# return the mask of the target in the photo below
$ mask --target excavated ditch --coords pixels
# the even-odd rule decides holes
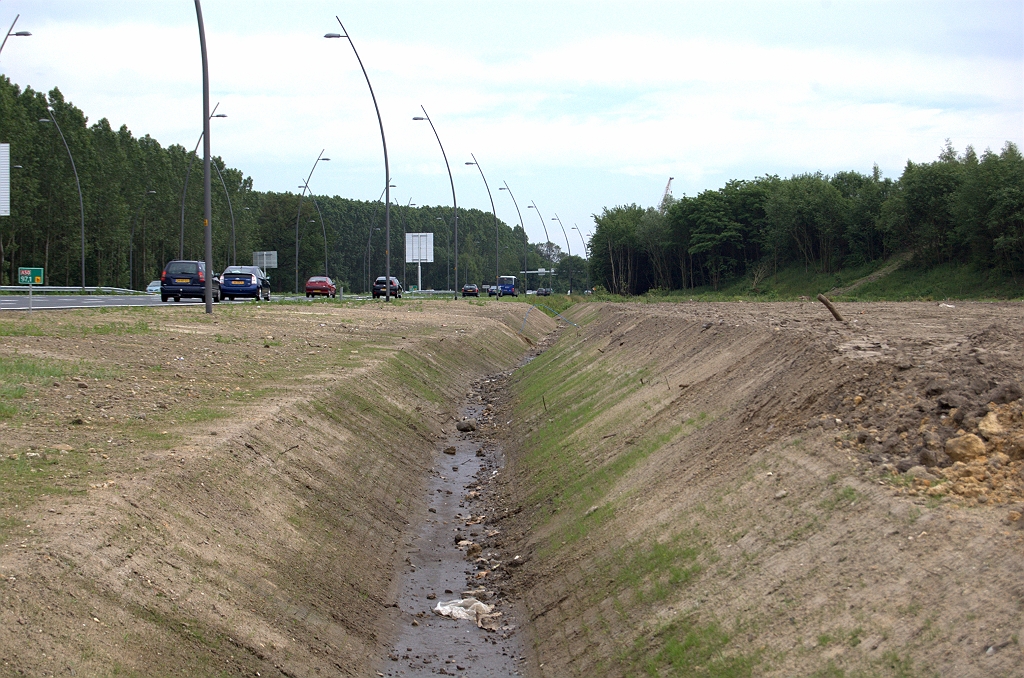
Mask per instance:
[[[462,408],[460,426],[474,431],[451,431],[439,449],[428,486],[427,517],[414,527],[403,544],[405,552],[397,603],[401,613],[394,641],[377,672],[387,676],[467,675],[478,676],[524,676],[526,654],[511,607],[490,585],[490,575],[506,565],[505,554],[495,548],[483,548],[479,543],[496,536],[499,532],[488,527],[483,489],[485,483],[500,473],[504,463],[501,447],[484,430],[492,427],[489,407],[474,390]],[[434,611],[439,603],[475,598],[491,610],[477,619],[451,619]]]

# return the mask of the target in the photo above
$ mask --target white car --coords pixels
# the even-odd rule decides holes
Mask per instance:
[[[146,289],[146,293],[155,294],[160,294],[161,280],[154,280],[147,285]]]

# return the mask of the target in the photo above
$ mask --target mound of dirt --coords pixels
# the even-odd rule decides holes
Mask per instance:
[[[1024,544],[1020,442],[1021,424],[1020,376],[1024,373],[1021,304],[841,304],[842,324],[818,304],[688,304],[577,305],[567,313],[578,325],[506,383],[513,400],[497,418],[513,422],[503,433],[513,475],[498,480],[502,500],[493,507],[492,521],[521,565],[503,572],[504,593],[522,604],[535,645],[537,675],[822,675],[981,676],[1017,674],[1022,663],[1024,580],[1016,558]]]

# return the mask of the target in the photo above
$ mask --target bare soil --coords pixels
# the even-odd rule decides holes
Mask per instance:
[[[0,675],[373,675],[410,669],[401,634],[424,620],[482,643],[529,640],[525,651],[505,646],[524,675],[1022,676],[1024,512],[1024,434],[1019,387],[1024,371],[1024,308],[1019,304],[844,304],[845,323],[835,322],[821,304],[580,304],[564,314],[578,326],[565,325],[515,302],[440,302],[379,304],[244,305],[205,316],[200,307],[0,315]],[[412,550],[438,519],[431,501],[447,487],[463,504],[456,513],[478,523],[439,525],[443,533],[457,528],[489,556],[481,563],[457,552],[450,574],[484,579],[512,638],[430,616],[401,579],[417,561]],[[504,451],[508,466],[497,474],[497,456],[484,457],[471,481],[439,481],[453,463],[444,451],[468,402],[484,426],[458,444]],[[476,676],[463,662],[476,651],[444,652],[431,667]],[[430,604],[461,587],[438,580]]]

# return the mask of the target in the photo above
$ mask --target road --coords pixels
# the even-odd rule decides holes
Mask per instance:
[[[156,306],[161,305],[160,296],[152,294],[124,295],[107,294],[103,295],[91,295],[69,294],[65,295],[35,294],[32,298],[32,310],[76,309],[101,307]],[[29,310],[29,295],[0,295],[0,311],[13,310]],[[280,295],[274,294],[273,301],[317,301],[317,297],[310,299],[297,295]],[[205,304],[202,299],[183,299],[179,302],[168,301],[167,305],[182,304]],[[369,295],[345,295],[345,300],[362,300],[369,299]],[[251,300],[224,301],[218,303],[225,304],[249,303]]]

